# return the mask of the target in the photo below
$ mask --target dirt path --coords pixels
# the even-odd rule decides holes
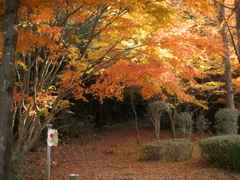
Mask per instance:
[[[64,144],[60,144],[56,147],[52,147],[52,151],[51,180],[68,180],[70,174],[79,174],[81,180],[186,180],[190,179],[223,180],[233,180],[240,179],[240,174],[236,174],[232,172],[228,172],[213,166],[201,158],[197,143],[199,138],[195,137],[192,142],[194,143],[193,158],[187,161],[181,162],[165,162],[161,161],[155,162],[144,162],[138,161],[140,155],[139,150],[145,144],[155,141],[153,134],[153,130],[149,128],[140,128],[140,134],[141,144],[136,146],[135,129],[127,126],[125,129],[117,129],[105,130],[96,134],[91,141],[84,144],[81,140],[74,140]],[[46,147],[37,148],[37,152],[30,152],[25,161],[25,180],[32,179],[37,180],[46,179],[45,170],[46,172]],[[169,131],[161,131],[161,139],[166,139],[172,137]]]

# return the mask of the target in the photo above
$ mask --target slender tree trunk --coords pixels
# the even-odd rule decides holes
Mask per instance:
[[[156,123],[154,123],[155,129],[155,136],[158,141],[160,138],[161,123],[161,119],[163,114],[163,112],[160,112],[154,122]]]
[[[220,14],[222,26],[221,32],[222,36],[223,44],[224,42],[225,53],[223,57],[225,64],[225,81],[226,99],[226,104],[227,108],[231,109],[235,109],[234,102],[233,90],[232,85],[232,79],[231,68],[231,64],[229,52],[229,41],[227,33],[227,22],[225,22],[225,8],[224,4],[225,0],[223,0],[220,5]]]
[[[173,139],[177,138],[176,131],[176,120],[177,112],[176,101],[176,97],[174,94],[173,99],[173,103],[174,109],[173,107],[172,111],[168,111],[169,116],[171,124],[172,137]]]
[[[98,127],[102,129],[103,127],[102,117],[102,113],[103,103],[99,103],[98,116],[97,120],[98,126]]]
[[[134,114],[135,119],[135,123],[136,135],[136,143],[139,144],[140,144],[139,132],[138,125],[138,118],[137,113],[134,106],[133,92],[133,88],[131,88],[131,103]]]
[[[17,39],[17,31],[16,27],[17,13],[19,4],[19,0],[7,0],[5,8],[4,17],[4,30],[3,41],[2,60],[0,80],[0,178],[4,180],[8,180],[10,177],[11,162],[12,148],[12,144],[13,136],[12,138],[13,116],[13,111],[14,113],[13,104],[14,80],[15,75],[14,66],[15,62],[15,58]]]
[[[176,124],[176,114],[175,116],[176,112],[176,109],[174,108],[172,112],[168,112],[171,124],[171,128],[172,136],[173,139],[177,138],[176,131],[176,126],[175,128]]]

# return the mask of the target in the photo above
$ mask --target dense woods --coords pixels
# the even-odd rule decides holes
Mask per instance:
[[[12,100],[1,94],[1,105],[0,131],[3,138],[11,134],[13,145],[9,147],[13,153],[18,151],[21,160],[35,146],[47,124],[51,123],[57,128],[62,136],[69,135],[75,136],[80,133],[86,133],[89,129],[109,127],[135,119],[137,131],[137,122],[139,118],[147,118],[154,123],[156,139],[159,138],[160,126],[171,129],[173,138],[176,138],[176,128],[182,127],[177,118],[179,114],[185,117],[184,113],[190,113],[195,122],[190,128],[199,130],[217,132],[215,126],[217,122],[214,116],[219,109],[226,108],[233,110],[240,108],[239,100],[240,80],[239,76],[240,48],[240,0],[184,0],[180,1],[170,0],[155,1],[143,0],[56,0],[52,1],[40,0],[20,0],[18,7],[18,12],[14,26],[18,33],[16,45],[15,34],[10,37],[12,46],[6,43],[8,22],[12,14],[7,12],[10,0],[0,0],[0,5],[6,9],[0,9],[0,49],[1,93],[5,87],[5,82],[9,83],[7,94],[11,88],[13,95]],[[207,119],[208,126],[196,125],[200,116],[202,120]],[[4,143],[1,139],[0,152],[4,151]],[[7,48],[11,50],[11,60],[8,59]],[[9,128],[5,131],[5,123],[10,121]],[[5,72],[14,73],[13,76],[5,76]],[[152,109],[158,109],[159,113],[154,114]],[[12,64],[13,68],[5,65]]]

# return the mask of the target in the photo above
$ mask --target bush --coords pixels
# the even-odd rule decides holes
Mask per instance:
[[[158,146],[159,144],[162,148],[161,154],[162,153],[165,160],[168,161],[181,161],[186,160],[191,158],[192,154],[192,148],[191,143],[188,139],[184,139],[185,138],[181,139],[176,139],[164,140],[158,141]]]
[[[217,133],[221,135],[230,135],[237,134],[238,127],[237,122],[238,124],[238,111],[236,109],[232,110],[227,108],[223,108],[216,112],[215,116],[214,116],[217,121]]]
[[[156,144],[150,144],[146,145],[142,148],[140,152],[140,156],[139,160],[142,161],[158,161],[162,159],[161,150],[162,147]]]
[[[182,161],[191,158],[192,150],[191,146],[191,142],[187,139],[171,139],[169,140],[160,140],[153,144],[146,145],[141,151],[139,160],[144,161],[156,161],[164,159],[164,160],[169,161]]]
[[[204,157],[210,161],[213,162],[217,163],[220,167],[227,168],[235,169],[236,170],[240,170],[240,136],[238,135],[223,135],[225,136],[221,136],[211,137],[206,139],[200,140],[199,145],[202,151]]]

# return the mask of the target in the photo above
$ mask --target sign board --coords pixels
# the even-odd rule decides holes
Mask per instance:
[[[58,131],[54,129],[48,129],[48,133],[47,142],[48,146],[51,146],[49,147],[53,146],[57,146],[58,144]]]

